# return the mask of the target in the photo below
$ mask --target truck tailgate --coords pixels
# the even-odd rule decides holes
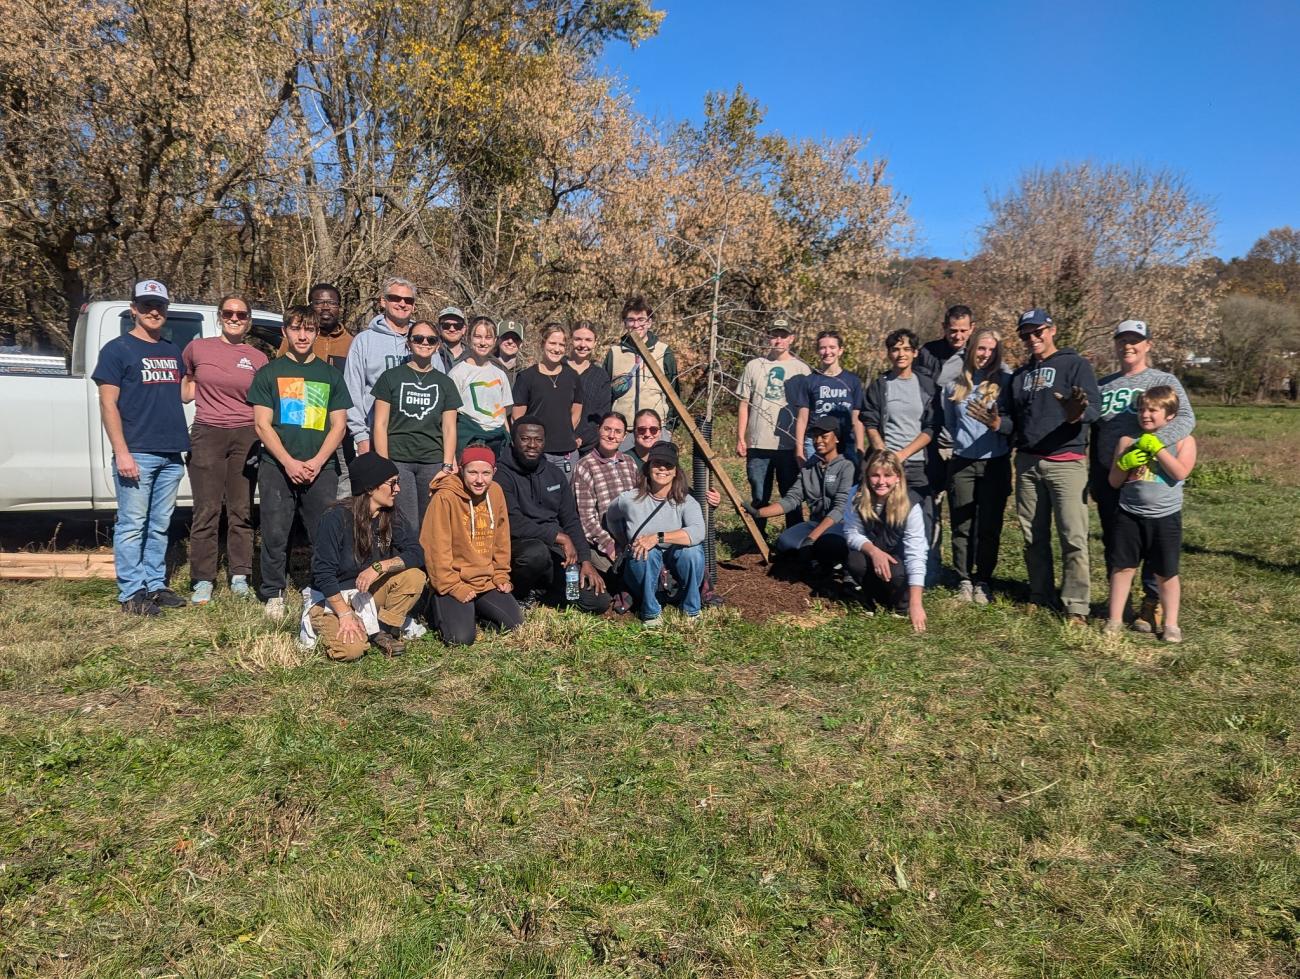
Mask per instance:
[[[92,507],[91,456],[88,423],[86,380],[75,377],[9,376],[0,377],[0,405],[4,406],[5,424],[0,426],[0,511],[68,509],[86,509]]]

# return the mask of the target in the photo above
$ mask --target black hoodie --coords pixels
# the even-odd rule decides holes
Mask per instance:
[[[565,474],[555,465],[543,457],[534,469],[524,468],[511,445],[499,458],[494,481],[501,487],[506,500],[512,540],[537,539],[553,547],[558,533],[562,531],[570,537],[580,562],[590,560],[590,549],[580,521],[572,488]]]
[[[1099,418],[1101,397],[1094,370],[1073,348],[1063,347],[1042,361],[1030,360],[1015,372],[1010,383],[1011,408],[1016,448],[1026,453],[1042,456],[1077,454],[1082,458],[1086,453],[1088,426]],[[1067,400],[1076,384],[1085,391],[1089,402],[1081,419],[1074,423],[1067,423],[1063,398]]]

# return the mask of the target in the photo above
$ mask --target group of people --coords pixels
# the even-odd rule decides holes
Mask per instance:
[[[382,283],[373,320],[353,337],[344,327],[339,289],[320,283],[283,317],[283,343],[273,359],[248,342],[251,305],[238,295],[218,303],[219,335],[194,340],[182,351],[163,337],[170,297],[164,284],[146,279],[133,290],[130,331],[106,344],[94,371],[119,495],[114,551],[122,609],[143,616],[188,603],[166,584],[167,533],[181,476],[188,465],[194,501],[190,548],[193,605],[214,597],[223,513],[230,592],[252,595],[252,489],[259,491],[261,542],[256,593],[270,618],[284,617],[290,535],[300,521],[313,551],[300,630],[336,659],[353,660],[372,647],[395,656],[424,616],[448,643],[472,643],[477,624],[514,630],[538,601],[601,615],[612,605],[655,628],[669,600],[691,619],[715,599],[705,577],[705,513],[688,486],[670,431],[677,370],[672,350],[654,331],[651,307],[637,296],[622,308],[625,335],[595,362],[599,334],[591,323],[542,326],[533,365],[521,366],[522,330],[448,306],[432,321],[416,318],[417,289],[397,276]],[[1061,611],[1080,622],[1088,611],[1087,498],[1090,486],[1101,511],[1113,588],[1108,629],[1124,623],[1134,569],[1145,563],[1143,605],[1135,624],[1177,639],[1181,483],[1195,462],[1194,416],[1177,380],[1150,367],[1147,324],[1125,320],[1114,333],[1121,370],[1098,383],[1090,365],[1072,350],[1055,346],[1055,327],[1045,310],[1030,310],[1017,323],[1028,358],[1014,374],[1004,366],[999,333],[974,329],[968,307],[949,308],[941,340],[924,345],[907,329],[885,339],[892,368],[868,385],[840,364],[846,343],[834,330],[817,335],[815,371],[793,354],[791,324],[778,318],[768,330],[768,350],[748,364],[741,381],[737,451],[745,460],[752,500],[745,507],[759,523],[784,514],[777,553],[839,583],[867,606],[906,615],[918,631],[925,629],[924,589],[934,581],[942,500],[947,495],[959,597],[988,603],[1013,469],[1033,603],[1057,604],[1049,528],[1056,523],[1063,556]],[[195,421],[187,430],[182,404],[196,402]],[[1092,427],[1091,480],[1086,453]]]
[[[817,369],[793,356],[789,323],[777,319],[768,330],[769,350],[748,364],[741,379],[737,452],[745,459],[752,500],[746,507],[759,523],[785,513],[785,529],[776,540],[777,552],[809,563],[810,576],[830,576],[867,604],[908,616],[918,631],[925,629],[923,589],[936,580],[943,500],[948,501],[952,562],[959,599],[983,605],[991,600],[1006,507],[1014,485],[1032,606],[1059,611],[1071,624],[1086,624],[1089,608],[1088,495],[1099,507],[1110,587],[1106,631],[1131,627],[1181,642],[1179,566],[1183,482],[1195,464],[1194,411],[1177,377],[1151,366],[1152,336],[1144,320],[1124,320],[1112,331],[1117,370],[1099,381],[1090,363],[1071,348],[1056,346],[1056,326],[1046,309],[1030,309],[1016,323],[1024,357],[1016,371],[1006,365],[1000,332],[975,326],[971,308],[957,304],[946,310],[942,337],[923,345],[910,329],[891,331],[884,345],[891,368],[868,384],[841,365],[846,342],[834,329],[816,336]],[[1136,568],[1144,568],[1142,604],[1135,614],[1129,604]],[[1055,524],[1063,566],[1058,590],[1051,536]]]
[[[322,638],[331,657],[354,660],[373,645],[389,655],[400,652],[421,611],[449,643],[471,643],[478,622],[510,630],[522,624],[522,610],[540,601],[600,614],[614,604],[656,627],[665,599],[696,617],[710,597],[704,578],[704,520],[665,424],[672,416],[661,381],[673,388],[677,374],[671,351],[651,331],[652,311],[639,297],[627,301],[622,319],[656,361],[652,370],[627,337],[596,364],[597,333],[591,324],[546,324],[539,333],[537,363],[520,365],[521,332],[449,306],[432,322],[415,318],[416,288],[403,278],[384,281],[375,318],[354,337],[344,329],[338,288],[324,283],[310,289],[309,304],[286,311],[279,354],[271,359],[248,341],[252,308],[243,296],[226,296],[217,305],[220,333],[178,348],[163,336],[171,297],[163,283],[147,279],[133,289],[130,330],[106,344],[94,369],[120,506],[113,542],[121,608],[143,616],[188,603],[166,583],[167,534],[182,474],[188,465],[194,501],[191,540],[192,605],[210,602],[216,588],[222,514],[231,594],[252,595],[254,486],[260,497],[261,544],[256,592],[270,618],[285,617],[290,534],[300,522],[311,546],[311,579],[301,623],[304,638]],[[196,402],[194,424],[187,429],[183,403]]]

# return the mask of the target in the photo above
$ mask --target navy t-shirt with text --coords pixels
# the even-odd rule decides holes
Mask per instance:
[[[809,408],[809,422],[826,417],[834,417],[840,424],[841,448],[853,443],[853,427],[851,423],[857,412],[864,407],[865,395],[862,383],[856,374],[846,369],[832,377],[816,371],[801,379],[800,404]]]
[[[181,379],[185,372],[180,349],[168,341],[149,342],[127,334],[110,340],[102,349],[92,379],[98,384],[108,384],[120,388],[117,405],[127,446],[130,451],[160,454],[185,452],[191,448],[181,397]]]

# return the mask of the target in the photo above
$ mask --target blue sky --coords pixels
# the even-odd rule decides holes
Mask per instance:
[[[605,52],[605,66],[622,75],[639,111],[661,120],[699,119],[705,91],[744,88],[768,108],[764,128],[797,137],[870,136],[869,155],[887,157],[893,184],[906,197],[920,236],[917,253],[966,258],[974,250],[988,192],[1006,190],[1024,169],[1083,159],[1177,169],[1216,208],[1219,220],[1217,254],[1241,255],[1271,227],[1300,224],[1300,0],[1246,0],[1237,4],[1199,0],[1098,0],[1083,4],[1001,0],[957,2],[740,2],[736,0],[657,0],[667,14],[658,36],[634,49],[614,44]]]

